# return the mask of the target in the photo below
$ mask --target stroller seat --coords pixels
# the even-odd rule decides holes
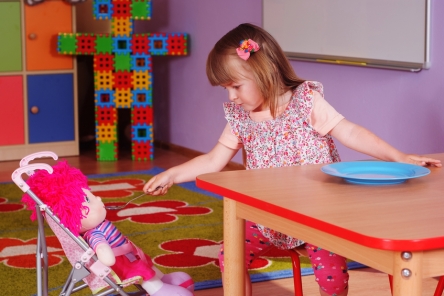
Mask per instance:
[[[99,261],[94,261],[90,258],[93,251],[88,247],[88,251],[84,251],[81,246],[77,243],[63,230],[61,226],[52,219],[44,218],[58,239],[68,260],[72,264],[73,268],[63,288],[62,289],[63,295],[70,295],[71,291],[76,291],[88,286],[94,295],[107,295],[115,290],[111,289],[104,294],[97,294],[101,291],[110,285],[102,279],[108,274],[108,267],[99,265],[94,269],[94,263]],[[109,278],[122,289],[128,286],[135,285],[142,292],[138,295],[146,295],[147,293],[141,288],[140,284],[143,279],[139,276],[121,280],[110,268],[109,273]],[[85,282],[78,289],[74,288],[75,285],[81,281]],[[88,245],[82,238],[77,238],[86,246]],[[46,212],[43,216],[47,216]]]

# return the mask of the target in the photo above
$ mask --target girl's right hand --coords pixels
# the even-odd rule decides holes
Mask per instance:
[[[153,177],[144,185],[143,190],[146,194],[153,195],[165,195],[168,191],[168,190],[173,184],[173,183],[170,179],[164,172],[160,174]]]

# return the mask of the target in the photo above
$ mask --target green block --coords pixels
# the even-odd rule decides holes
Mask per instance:
[[[98,143],[97,150],[97,160],[102,161],[113,161],[117,160],[117,154],[116,147],[113,142],[109,143],[105,142]]]
[[[128,53],[116,53],[114,59],[114,65],[115,71],[130,71],[132,66],[131,61],[131,55]]]
[[[96,41],[96,53],[112,53],[113,51],[113,41],[111,36],[97,36]]]
[[[146,19],[151,17],[151,7],[150,2],[142,1],[133,1],[131,5],[131,14],[133,19]]]
[[[77,42],[76,35],[72,34],[69,34],[65,35],[59,35],[58,38],[58,52],[62,54],[68,54],[72,55],[76,54],[77,46]]]

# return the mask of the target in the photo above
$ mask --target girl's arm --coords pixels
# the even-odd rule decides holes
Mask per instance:
[[[381,160],[409,163],[423,166],[428,165],[432,165],[438,167],[442,166],[441,161],[434,159],[417,155],[411,155],[403,153],[381,139],[373,133],[366,129],[343,118],[330,132],[330,134],[344,145],[349,148]]]
[[[206,173],[221,171],[235,155],[238,150],[229,148],[218,142],[212,150],[206,154],[201,155],[189,161],[177,166],[171,168],[166,171],[159,174],[150,179],[144,186],[143,191],[155,195],[166,194],[169,188],[174,184],[190,181],[194,181],[197,176]],[[154,190],[160,186],[160,189]]]

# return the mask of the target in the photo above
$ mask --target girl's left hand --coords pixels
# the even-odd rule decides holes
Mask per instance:
[[[407,161],[405,161],[405,162],[422,166],[427,166],[442,167],[442,164],[440,160],[435,159],[427,157],[425,157],[417,155],[407,155]]]

